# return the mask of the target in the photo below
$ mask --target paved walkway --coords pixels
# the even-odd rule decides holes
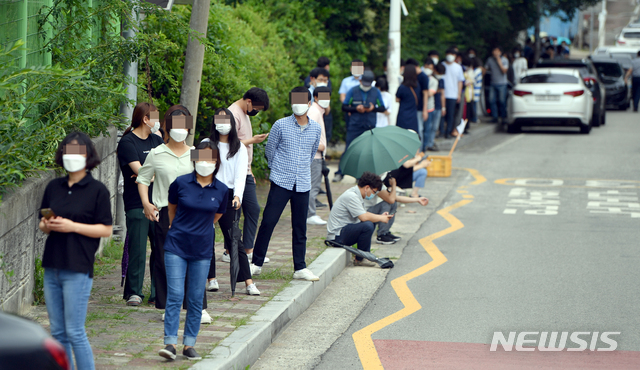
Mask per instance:
[[[161,317],[164,310],[158,310],[146,303],[136,308],[126,306],[122,296],[120,265],[118,263],[96,267],[102,276],[96,274],[90,299],[86,323],[86,328],[94,353],[97,369],[148,369],[167,368],[186,369],[194,363],[179,357],[173,362],[168,362],[157,355],[157,351],[163,347],[163,322]],[[263,267],[262,274],[253,278],[262,296],[247,296],[244,289],[244,282],[238,283],[235,297],[231,298],[228,264],[221,262],[222,243],[217,243],[217,263],[220,288],[219,292],[208,292],[208,312],[214,320],[211,324],[202,325],[195,348],[203,356],[207,355],[215,346],[238,327],[244,325],[253,314],[291,281],[293,272],[291,249],[290,209],[287,207],[274,232],[268,253],[271,262]],[[308,226],[307,264],[314,260],[325,248],[323,242],[326,235],[326,226]],[[35,306],[30,316],[49,331],[49,325],[46,306]],[[334,201],[344,190],[353,185],[347,182],[339,184],[333,183],[331,188]],[[258,197],[261,205],[265,205],[269,187],[267,182],[258,186]],[[329,208],[318,209],[318,213],[323,219],[328,220]],[[147,278],[145,284],[145,294],[148,296],[150,286],[147,267]],[[186,311],[181,312],[181,329],[183,328]],[[326,197],[322,194],[319,198],[323,203],[327,202]],[[182,337],[182,329],[178,334]]]

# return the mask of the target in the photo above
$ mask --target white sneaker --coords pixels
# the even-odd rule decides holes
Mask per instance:
[[[247,286],[246,289],[248,295],[260,295],[260,291],[257,288],[255,284],[251,284]]]
[[[222,258],[222,262],[230,263],[230,258],[229,254],[226,253],[226,250],[223,254]]]
[[[208,281],[208,282],[206,286],[206,290],[209,291],[218,291],[219,289],[219,285],[216,278],[212,279],[214,280]]]
[[[203,309],[202,312],[201,320],[201,324],[208,324],[212,323],[212,319],[205,309]]]
[[[311,281],[319,281],[319,277],[318,277],[312,272],[308,269],[306,268],[301,270],[295,271],[293,275],[293,279],[297,279]]]
[[[165,319],[165,313],[163,313],[162,316],[162,320],[164,323]]]
[[[248,259],[250,264],[252,263],[252,259],[253,253],[248,253],[250,254],[247,254]],[[268,263],[270,262],[270,258],[269,258],[265,256],[263,263]]]
[[[261,267],[259,266],[253,265],[255,264],[250,264],[251,275],[253,276],[256,275],[260,275],[261,273]]]
[[[327,223],[327,221],[322,220],[318,215],[314,215],[314,216],[307,218],[307,224],[314,225],[326,225]]]

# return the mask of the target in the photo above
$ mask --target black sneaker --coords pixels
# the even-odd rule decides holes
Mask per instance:
[[[389,233],[388,233],[377,237],[376,243],[381,244],[385,244],[385,245],[397,243],[395,242],[398,241],[391,237]]]
[[[185,349],[183,351],[183,356],[190,360],[201,360],[202,358],[195,350],[193,347],[189,347],[191,348]]]
[[[327,204],[325,204],[316,199],[315,202],[316,208],[322,208],[327,207]]]
[[[176,350],[174,346],[172,345],[167,345],[165,348],[160,350],[158,354],[162,357],[167,359],[170,360],[175,360],[176,356]]]
[[[388,235],[392,238],[397,241],[402,239],[401,238],[401,237],[393,235],[394,234],[389,233],[385,234]]]

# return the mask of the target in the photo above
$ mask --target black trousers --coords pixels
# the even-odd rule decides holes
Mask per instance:
[[[295,184],[291,191],[281,187],[272,182],[271,185],[266,205],[264,209],[262,221],[258,232],[253,255],[253,263],[258,266],[262,266],[264,262],[270,239],[276,226],[287,203],[291,202],[292,245],[294,269],[296,271],[306,268],[305,258],[306,252],[306,243],[307,239],[306,235],[307,227],[306,221],[308,213],[309,191],[305,192],[297,192]]]
[[[166,270],[164,262],[164,245],[169,227],[169,222],[168,207],[163,207],[159,213],[159,221],[155,223],[154,242],[151,247],[156,249],[151,251],[154,259],[150,264],[153,262],[153,267],[149,267],[153,270],[153,280],[155,284],[155,291],[156,295],[155,306],[159,309],[166,309],[167,291],[167,283]],[[207,309],[206,290],[203,299],[203,309]],[[186,310],[186,295],[185,295],[183,306]],[[187,286],[187,281],[185,278],[185,293]],[[206,283],[204,280],[202,284]]]
[[[234,218],[242,211],[233,209],[233,192],[231,188],[228,194],[227,210],[218,221],[219,226],[224,238],[224,247],[227,251],[231,251],[231,245],[232,241],[231,234],[231,227],[232,229]],[[238,241],[238,246],[239,270],[237,278],[237,281],[245,281],[251,278],[251,273],[248,258],[244,247],[242,241]],[[215,257],[215,239],[214,241],[214,254],[211,261],[208,277],[210,279],[216,277]]]

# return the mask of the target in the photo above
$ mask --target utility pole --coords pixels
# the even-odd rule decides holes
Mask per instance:
[[[387,71],[388,91],[394,98],[400,83],[399,79],[401,48],[401,0],[390,0],[390,12],[389,25]],[[396,125],[397,114],[393,114],[389,116],[390,125]],[[399,104],[392,98],[392,112],[398,112]]]
[[[607,1],[603,0],[602,3],[602,8],[598,18],[599,22],[598,37],[599,38],[598,47],[604,47],[605,45],[605,40],[606,32],[605,27],[607,14],[606,5]]]
[[[186,53],[183,78],[181,90],[180,104],[188,108],[192,115],[195,129],[202,73],[205,48],[204,44],[200,42],[199,37],[206,38],[210,5],[210,0],[194,0],[193,3],[190,21],[190,28],[192,33],[189,37]],[[193,145],[193,129],[186,141],[189,146]]]
[[[541,47],[540,32],[540,28],[542,13],[542,0],[536,0],[537,11],[537,15],[535,25],[535,45],[534,62],[534,66],[536,65],[541,55]]]

